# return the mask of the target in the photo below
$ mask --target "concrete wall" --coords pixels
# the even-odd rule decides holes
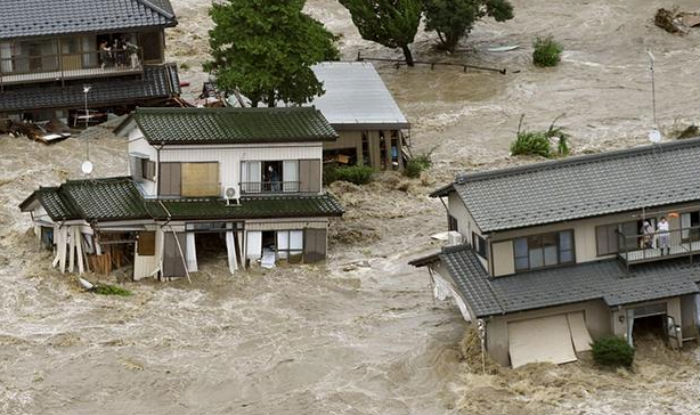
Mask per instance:
[[[611,311],[602,300],[577,303],[569,305],[509,314],[502,316],[496,316],[486,320],[487,351],[493,359],[503,365],[509,365],[509,346],[508,323],[512,322],[575,312],[583,312],[587,328],[592,338],[596,339],[611,333]]]

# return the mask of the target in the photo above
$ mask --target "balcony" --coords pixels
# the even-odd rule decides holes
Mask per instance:
[[[142,51],[139,47],[133,50],[113,51],[94,51],[69,54],[55,54],[36,56],[18,56],[0,59],[0,88],[12,85],[36,82],[61,81],[80,79],[99,78],[110,76],[118,76],[130,74],[143,74]]]
[[[700,227],[695,226],[681,229],[673,229],[666,232],[656,232],[645,234],[638,234],[628,235],[622,232],[618,232],[618,243],[619,248],[618,257],[628,265],[657,261],[681,257],[691,257],[696,254],[700,254]]]
[[[300,193],[301,182],[297,181],[267,181],[263,182],[240,182],[241,195],[272,194]]]

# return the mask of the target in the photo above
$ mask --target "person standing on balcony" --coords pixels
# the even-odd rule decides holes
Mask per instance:
[[[645,249],[653,248],[654,229],[650,222],[645,220],[642,227],[642,248]]]
[[[269,179],[271,186],[271,190],[274,192],[278,192],[282,189],[281,188],[279,181],[279,177],[277,171],[272,167],[274,166],[270,166],[268,167],[269,175]]]
[[[108,41],[104,40],[100,42],[99,49],[99,53],[101,68],[104,69],[107,64],[110,60],[111,54],[111,49],[108,45]]]
[[[665,254],[664,253],[664,249],[666,249],[667,254],[670,254],[669,237],[670,237],[669,232],[669,224],[666,219],[667,218],[662,216],[657,226],[659,246],[661,250],[661,255]]]

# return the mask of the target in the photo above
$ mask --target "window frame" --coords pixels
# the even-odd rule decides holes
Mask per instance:
[[[575,264],[576,260],[575,233],[573,228],[528,235],[512,239],[513,247],[513,267],[515,272],[525,272],[535,270],[539,270],[560,267]],[[542,241],[539,248],[533,249],[542,249],[542,266],[531,267],[530,254],[531,250],[530,243],[530,238],[539,237],[543,242],[545,237],[553,234],[556,241],[557,257],[557,263],[552,265],[545,265],[544,252],[545,245]],[[516,245],[516,241],[525,239],[527,246],[527,256],[517,255]],[[570,249],[564,250],[561,249],[561,233],[569,233],[571,236],[571,242]],[[571,260],[566,262],[562,262],[562,251],[571,251]],[[518,268],[518,260],[527,259],[527,268]]]
[[[475,232],[472,232],[472,248],[477,255],[486,260],[488,260],[488,251],[486,241],[484,237],[480,235]]]

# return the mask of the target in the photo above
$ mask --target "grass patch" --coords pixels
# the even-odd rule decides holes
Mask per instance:
[[[428,169],[432,166],[432,160],[431,156],[435,148],[433,148],[427,153],[421,154],[411,158],[412,159],[408,160],[404,169],[404,175],[410,178],[419,178],[422,172]]]
[[[533,44],[534,49],[533,54],[533,62],[536,66],[543,67],[553,67],[559,64],[560,60],[560,56],[563,50],[562,45],[555,41],[551,35],[543,38],[537,37]]]
[[[594,361],[600,365],[610,367],[631,367],[634,359],[635,349],[627,343],[625,339],[615,336],[609,336],[598,339],[592,343],[592,352]]]
[[[548,129],[543,131],[530,131],[522,129],[524,114],[521,116],[516,138],[511,144],[510,150],[512,155],[536,155],[548,158],[560,156],[566,156],[570,153],[569,144],[569,135],[565,133],[563,128],[555,126],[556,122],[561,116],[554,119]],[[552,142],[555,142],[556,148],[552,150]]]
[[[337,181],[344,181],[359,185],[369,184],[372,181],[375,170],[369,166],[361,165],[356,166],[347,166],[343,167],[331,166],[324,167],[324,184],[327,185]]]
[[[132,292],[128,290],[121,287],[112,285],[104,284],[100,284],[95,286],[93,292],[100,295],[106,295],[127,296],[131,296]]]

